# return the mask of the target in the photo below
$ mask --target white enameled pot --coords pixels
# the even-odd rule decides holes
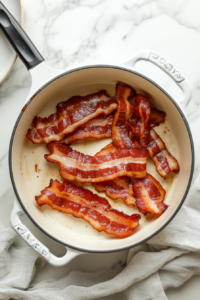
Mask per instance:
[[[17,51],[29,70],[32,77],[32,86],[28,97],[15,124],[10,143],[9,154],[9,165],[11,179],[16,196],[11,217],[11,224],[18,234],[32,247],[37,251],[52,265],[59,266],[66,264],[75,256],[89,252],[98,253],[104,253],[118,251],[133,247],[144,242],[162,230],[174,217],[183,203],[188,192],[192,179],[194,164],[194,148],[191,133],[184,109],[191,97],[191,91],[187,81],[173,65],[161,56],[152,51],[143,51],[138,53],[126,63],[121,65],[90,65],[65,71],[55,70],[47,66],[35,48],[28,48],[27,58],[18,47]],[[34,115],[47,116],[55,111],[55,105],[59,102],[66,100],[74,95],[86,95],[105,88],[111,96],[115,94],[115,86],[117,82],[122,82],[133,87],[137,91],[148,95],[153,106],[166,112],[166,122],[156,129],[166,143],[168,149],[178,159],[181,171],[177,174],[169,174],[166,180],[161,178],[156,172],[153,164],[148,161],[148,170],[163,186],[167,192],[165,202],[169,206],[165,213],[158,218],[150,217],[142,217],[140,225],[132,236],[124,239],[120,239],[95,230],[85,221],[53,210],[45,206],[41,208],[37,206],[34,198],[44,187],[48,186],[51,178],[61,179],[56,165],[47,163],[44,158],[44,154],[48,153],[45,145],[33,145],[26,137],[27,131],[31,126]],[[159,86],[149,78],[133,70],[135,63],[141,59],[152,62],[167,73],[183,91],[183,98],[175,100]],[[20,215],[25,213],[37,227],[47,235],[67,248],[66,254],[62,257],[56,257],[39,241],[33,235],[21,221]],[[73,148],[85,153],[93,155],[109,142],[108,138],[100,141],[82,141],[74,144]],[[111,201],[112,206],[127,213],[138,213],[137,209],[126,206],[122,201]],[[2,7],[7,19],[12,20],[12,16]],[[1,1],[0,3],[0,23],[1,19]],[[26,40],[26,44],[30,45],[30,40]],[[18,32],[22,30],[18,27]]]

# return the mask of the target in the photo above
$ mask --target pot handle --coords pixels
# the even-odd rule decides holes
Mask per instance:
[[[41,63],[44,59],[34,45],[25,32],[16,20],[3,4],[0,0],[0,27],[12,46],[16,52],[27,68],[28,70],[32,68]]]
[[[52,265],[57,267],[62,266],[66,264],[72,260],[75,257],[84,253],[74,250],[70,249],[66,247],[67,251],[65,255],[62,257],[58,257],[52,254],[49,249],[40,242],[34,236],[25,225],[21,222],[20,218],[21,217],[19,216],[24,214],[15,196],[14,202],[14,206],[11,214],[10,221],[13,228],[23,239],[27,244],[28,244],[36,251],[48,262]]]
[[[39,91],[38,89],[49,80],[62,73],[62,71],[49,67],[44,63],[44,59],[39,52],[25,32],[21,26],[3,4],[0,0],[0,27],[13,48],[27,68],[30,71],[32,79],[32,85],[27,100],[32,96]]]
[[[183,96],[179,99],[177,99],[177,101],[183,109],[184,111],[187,106],[191,98],[192,94],[191,88],[188,82],[182,75],[178,69],[175,66],[162,56],[153,51],[145,50],[147,51],[142,51],[138,52],[130,59],[124,63],[122,64],[131,67],[129,66],[134,67],[137,61],[141,60],[145,60],[150,62],[152,63],[161,69],[172,78],[182,91],[183,92]]]

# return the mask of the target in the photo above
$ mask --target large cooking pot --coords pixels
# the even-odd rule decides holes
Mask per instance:
[[[32,79],[31,90],[15,124],[11,138],[9,152],[9,164],[11,180],[16,196],[11,217],[11,223],[16,232],[31,246],[43,256],[50,264],[58,266],[64,265],[77,255],[88,252],[103,253],[119,251],[133,247],[146,241],[163,229],[173,218],[179,210],[185,199],[191,183],[194,166],[194,147],[191,133],[184,109],[191,97],[191,91],[188,83],[178,70],[167,60],[153,51],[143,51],[138,53],[126,63],[121,65],[109,65],[105,64],[89,65],[63,71],[53,69],[44,64],[44,60],[20,26],[0,1],[0,26],[15,50],[30,72]],[[74,95],[85,95],[104,88],[113,96],[115,92],[115,86],[117,82],[122,82],[132,86],[135,90],[149,95],[153,106],[166,112],[166,122],[158,128],[160,134],[163,138],[172,154],[178,159],[180,166],[180,172],[169,176],[165,181],[155,171],[153,164],[149,164],[149,172],[159,180],[167,192],[165,202],[170,206],[160,218],[148,217],[142,217],[141,224],[132,236],[124,239],[120,239],[96,231],[83,220],[55,211],[48,207],[39,208],[36,204],[34,197],[39,194],[42,189],[48,185],[51,178],[59,178],[58,168],[53,164],[46,163],[43,154],[48,153],[45,145],[33,145],[26,137],[27,131],[31,126],[34,115],[47,116],[55,111],[55,106],[58,102],[63,101]],[[136,61],[143,59],[152,62],[168,74],[183,91],[183,98],[175,100],[161,87],[152,80],[133,70]],[[21,221],[19,216],[25,213],[40,230],[56,241],[66,246],[68,252],[62,257],[56,257],[41,243],[33,235]],[[77,143],[74,147],[82,152],[93,155],[110,141],[101,139],[100,141],[90,141]],[[129,208],[121,202],[113,202],[113,206],[128,213],[133,213],[134,208]]]

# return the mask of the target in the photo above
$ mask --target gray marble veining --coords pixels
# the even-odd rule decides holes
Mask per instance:
[[[196,159],[194,179],[200,171],[200,159],[198,155],[200,148],[199,130],[200,122],[200,22],[199,14],[200,6],[199,0],[116,0],[37,0],[23,1],[25,20],[24,28],[46,60],[46,64],[59,69],[63,69],[85,63],[86,64],[102,62],[118,63],[128,60],[134,52],[144,49],[151,49],[161,54],[175,64],[190,83],[193,91],[193,96],[187,108],[187,113],[195,144]],[[0,203],[6,197],[7,193],[12,194],[12,189],[9,177],[7,161],[7,154],[11,132],[19,112],[23,106],[31,84],[29,73],[18,59],[12,71],[0,87],[0,118],[1,122],[0,133],[1,138],[0,159]],[[167,76],[162,74],[154,67],[142,64],[138,66],[139,70],[156,80],[170,93],[178,98],[180,94]],[[4,219],[9,218],[9,211]]]

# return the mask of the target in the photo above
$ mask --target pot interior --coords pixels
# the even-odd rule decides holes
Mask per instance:
[[[21,116],[16,130],[14,136],[11,154],[12,158],[11,169],[13,176],[14,187],[17,192],[19,200],[26,212],[38,227],[51,237],[63,244],[77,249],[82,251],[105,252],[121,250],[133,246],[142,242],[159,231],[169,220],[181,204],[182,200],[188,189],[190,184],[192,173],[193,158],[192,154],[191,137],[179,110],[170,98],[159,88],[147,79],[138,74],[128,70],[121,69],[116,67],[97,66],[72,71],[63,75],[44,87],[40,91],[29,104]],[[90,224],[83,220],[54,210],[47,206],[38,207],[35,201],[35,195],[40,195],[41,190],[48,186],[51,178],[61,180],[58,165],[49,163],[44,159],[44,154],[49,153],[45,145],[33,145],[26,137],[27,130],[32,126],[32,121],[35,115],[39,116],[46,117],[55,111],[55,107],[57,103],[64,101],[75,95],[87,95],[105,88],[110,95],[115,96],[115,86],[117,82],[125,83],[133,87],[136,91],[149,96],[152,106],[166,112],[166,122],[155,129],[165,142],[168,150],[175,156],[179,163],[180,167],[180,171],[178,174],[172,173],[168,175],[167,179],[163,179],[156,171],[154,165],[151,160],[148,160],[147,167],[147,171],[155,177],[166,190],[166,194],[165,203],[169,205],[165,213],[158,218],[148,215],[145,218],[141,212],[141,223],[132,236],[124,239],[120,239],[102,232],[97,232]],[[98,140],[86,139],[88,140],[73,143],[71,147],[83,153],[93,155],[100,150],[106,145],[111,142],[111,139]],[[129,214],[135,213],[139,213],[136,208],[129,207],[121,200],[114,201],[107,198],[112,207]],[[83,185],[97,193],[90,184]],[[106,197],[104,193],[99,193],[100,196]]]

